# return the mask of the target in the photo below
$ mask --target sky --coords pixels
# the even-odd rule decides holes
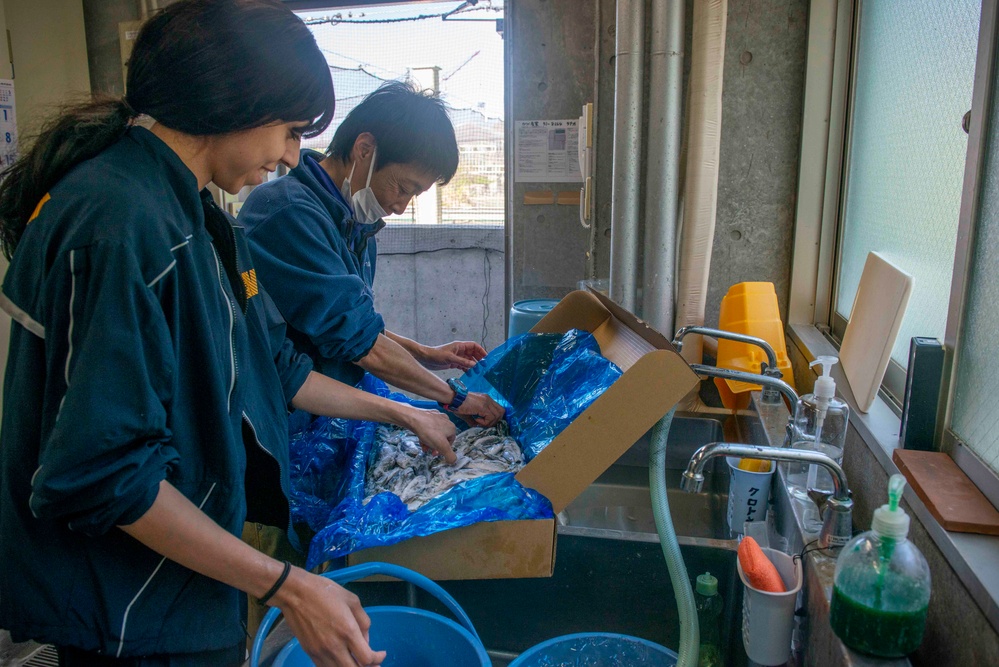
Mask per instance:
[[[437,17],[420,20],[389,23],[346,23],[309,25],[333,70],[338,106],[334,127],[351,107],[382,81],[403,78],[418,68],[440,66],[440,85],[443,97],[452,107],[477,110],[485,116],[503,119],[503,40],[496,30],[496,19],[503,17],[503,0],[481,0],[475,8],[453,15],[454,19],[485,19],[484,21],[446,20]],[[359,9],[298,13],[307,23],[315,19],[338,17],[348,21],[380,21],[427,15],[438,15],[456,9],[462,2],[445,2],[358,8]]]

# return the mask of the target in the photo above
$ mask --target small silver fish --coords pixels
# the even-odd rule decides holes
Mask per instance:
[[[377,458],[369,466],[365,482],[365,504],[378,493],[393,492],[412,511],[459,483],[497,472],[514,472],[523,467],[524,461],[520,447],[509,435],[508,425],[502,421],[487,429],[476,427],[468,429],[457,436],[453,444],[457,459],[455,464],[447,465],[443,459],[425,454],[420,446],[418,437],[410,431],[382,425],[376,430]]]

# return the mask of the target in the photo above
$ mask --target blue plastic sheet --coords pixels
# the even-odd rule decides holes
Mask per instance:
[[[484,521],[552,518],[551,502],[538,493],[519,484],[512,473],[493,474],[458,484],[411,513],[396,495],[382,492],[363,505],[366,469],[375,451],[375,423],[321,417],[291,440],[292,515],[295,522],[307,524],[314,533],[306,563],[309,568],[364,548],[394,544],[404,540]],[[530,461],[622,374],[620,369],[599,354],[599,347],[591,334],[576,330],[563,334],[522,334],[496,349],[462,378],[469,390],[488,393],[506,409],[511,435],[521,444],[526,460]],[[367,374],[359,388],[391,399],[413,403],[400,394],[391,394],[383,382]]]

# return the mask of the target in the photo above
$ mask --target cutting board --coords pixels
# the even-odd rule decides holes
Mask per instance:
[[[840,351],[840,362],[861,412],[867,413],[875,399],[891,357],[891,353],[907,306],[913,283],[913,278],[893,265],[876,252],[870,252],[867,257],[850,318],[845,331]]]
[[[893,459],[917,495],[946,530],[958,532],[999,535],[999,512],[957,465],[949,455],[939,452],[896,449],[893,454]]]

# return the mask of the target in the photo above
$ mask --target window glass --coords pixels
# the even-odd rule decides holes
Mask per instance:
[[[996,76],[993,82],[993,101],[990,118],[987,123],[987,144],[982,171],[982,191],[979,214],[974,241],[963,327],[958,344],[958,370],[956,380],[952,430],[995,471],[999,474],[999,412],[994,405],[999,392],[999,284],[999,109],[996,105],[996,92],[999,88],[999,69]]]
[[[860,11],[850,146],[835,312],[848,319],[868,252],[876,251],[914,278],[914,287],[891,358],[906,367],[911,336],[944,338],[967,146],[962,120],[971,105],[980,16],[981,0],[863,0]]]
[[[504,225],[504,86],[503,41],[496,21],[503,18],[503,0],[488,0],[441,19],[458,6],[455,2],[415,3],[301,13],[330,64],[336,95],[336,110],[333,122],[325,133],[303,142],[304,147],[323,152],[343,118],[367,95],[387,80],[413,79],[425,89],[436,90],[449,105],[461,156],[457,173],[445,188],[434,187],[414,200],[404,215],[387,217],[388,224]]]

